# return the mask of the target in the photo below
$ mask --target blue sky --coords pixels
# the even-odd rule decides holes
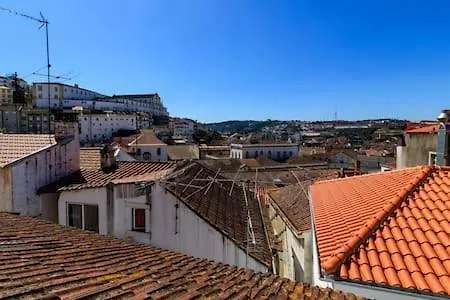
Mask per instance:
[[[333,119],[336,109],[340,119],[355,119],[389,117],[415,119],[434,119],[441,109],[450,107],[450,1],[334,0],[149,0],[133,1],[103,0],[53,1],[35,0],[31,1],[1,0],[0,5],[32,15],[39,15],[40,10],[49,19],[50,46],[52,74],[59,75],[69,72],[76,76],[72,83],[107,94],[158,92],[172,115],[189,117],[207,122],[231,119],[289,119],[320,120]],[[16,72],[21,76],[26,76],[45,65],[44,31],[37,31],[38,25],[29,20],[0,11],[0,26],[2,34],[0,74]],[[28,76],[28,81],[39,81],[46,78]]]

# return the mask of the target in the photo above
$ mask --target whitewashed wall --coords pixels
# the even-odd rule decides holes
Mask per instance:
[[[121,129],[128,130],[136,130],[136,115],[112,114],[86,114],[84,115],[80,115],[78,119],[80,130],[80,142],[84,143],[89,142],[100,142],[110,140],[112,136],[112,134],[116,132]]]
[[[163,162],[168,160],[168,158],[167,145],[163,144],[159,145],[142,145],[136,144],[132,146],[133,150],[141,149],[140,150],[140,156],[136,155],[137,160],[144,160],[144,153],[149,151],[150,155],[150,160],[148,161],[157,162]],[[158,155],[158,148],[161,150],[160,155]]]
[[[107,235],[108,231],[107,204],[107,190],[105,186],[100,188],[89,188],[78,190],[62,191],[58,200],[58,216],[60,225],[68,226],[69,224],[67,212],[68,207],[67,203],[80,204],[97,205],[98,207],[99,233],[102,234]]]

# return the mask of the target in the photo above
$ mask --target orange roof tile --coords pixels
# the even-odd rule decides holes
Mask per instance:
[[[99,147],[83,147],[85,148],[80,148],[80,168],[100,168],[101,164],[100,165],[101,156],[101,152],[100,154],[101,148]]]
[[[363,299],[354,295],[330,289],[324,289],[293,281],[268,273],[259,273],[249,270],[156,248],[148,245],[136,244],[91,232],[65,227],[38,219],[4,213],[0,213],[0,298],[55,299],[188,299],[196,298],[207,299],[270,299],[274,298],[291,299]]]
[[[153,130],[147,129],[142,129],[140,134],[135,140],[128,144],[128,146],[145,145],[167,145],[161,141],[156,135]]]
[[[416,292],[450,296],[450,168],[443,168],[427,166],[321,182],[311,185],[314,220],[321,266],[324,273],[342,279],[401,288]]]
[[[0,133],[0,167],[4,167],[13,162],[56,144],[57,143],[54,135],[44,134],[4,134]]]
[[[423,127],[407,130],[404,132],[409,133],[437,133],[439,130],[439,124],[434,124],[432,125],[428,125]]]

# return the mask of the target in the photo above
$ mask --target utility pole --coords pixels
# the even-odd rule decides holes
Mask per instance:
[[[46,47],[47,69],[47,88],[48,96],[47,94],[48,100],[48,130],[50,134],[50,107],[51,109],[50,100],[50,67],[51,69],[49,50],[48,24],[49,24],[48,20],[40,13],[40,19],[31,16],[15,11],[9,9],[4,7],[0,6],[0,10],[2,10],[18,16],[32,20],[40,23],[41,25],[39,28],[45,27],[46,41]]]

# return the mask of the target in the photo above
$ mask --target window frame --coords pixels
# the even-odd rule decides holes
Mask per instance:
[[[95,232],[99,233],[99,205],[93,204],[89,204],[73,202],[68,202],[66,206],[66,210],[67,222],[66,221],[67,226],[74,227],[72,228],[77,228],[88,231]],[[85,218],[86,214],[85,209],[86,211],[86,207],[96,207],[97,211],[97,226],[96,230],[92,230],[86,229],[86,222]],[[80,206],[81,208],[81,218],[80,223],[81,221],[81,227],[70,225],[71,221],[71,216],[69,212],[70,210],[69,206],[70,207],[71,205],[76,206]]]
[[[144,208],[132,207],[131,210],[131,231],[138,232],[146,232],[146,227],[147,223],[146,216],[146,209]],[[136,226],[136,211],[143,211],[143,221],[144,223],[140,225],[144,225],[142,226]]]

